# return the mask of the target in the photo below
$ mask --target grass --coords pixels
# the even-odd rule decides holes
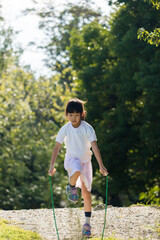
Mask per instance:
[[[0,240],[21,240],[19,239],[24,240],[42,240],[42,239],[38,234],[31,231],[24,230],[16,226],[10,225],[8,221],[1,219],[0,220]]]

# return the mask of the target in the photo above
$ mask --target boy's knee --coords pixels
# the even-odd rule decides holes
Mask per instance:
[[[72,178],[80,176],[81,172],[80,171],[76,171],[71,177]]]

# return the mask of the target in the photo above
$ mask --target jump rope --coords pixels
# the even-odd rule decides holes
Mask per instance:
[[[55,226],[57,235],[57,239],[59,240],[59,235],[57,226],[55,214],[54,207],[53,195],[52,188],[52,183],[50,175],[49,178],[50,185],[51,197],[52,205],[54,220]],[[106,220],[107,206],[108,190],[108,174],[106,177],[106,196],[105,209],[104,224],[102,233],[101,240],[103,240],[104,233],[106,224]]]

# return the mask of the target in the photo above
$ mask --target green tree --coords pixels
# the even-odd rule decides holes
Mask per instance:
[[[31,72],[24,70],[18,66],[19,57],[17,52],[12,47],[13,29],[5,29],[5,26],[1,18],[2,23],[0,30],[1,34],[0,51],[1,64],[0,65],[0,197],[0,208],[7,209],[34,208],[50,206],[50,196],[48,178],[48,171],[52,150],[55,140],[55,136],[58,130],[65,121],[64,112],[64,106],[70,95],[70,91],[67,87],[65,91],[65,96],[62,95],[64,91],[62,85],[56,85],[59,80],[59,76],[57,75],[48,79],[41,77],[36,80]],[[56,181],[57,185],[55,195],[56,197],[55,202],[57,206],[61,206],[59,199],[63,199],[64,191],[63,187],[64,183],[67,179],[64,177],[63,162],[63,148],[57,162],[57,166]],[[62,176],[62,181],[59,180]]]
[[[157,49],[153,46],[145,46],[143,43],[135,45],[140,47],[137,52],[133,45],[125,51],[126,47],[121,43],[132,29],[138,30],[142,26],[150,31],[154,28],[160,26],[160,17],[159,12],[155,11],[152,5],[148,4],[148,2],[140,1],[116,1],[125,4],[124,9],[123,16],[120,15],[122,20],[127,13],[127,10],[133,21],[129,21],[130,26],[124,30],[123,35],[118,36],[116,32],[119,28],[115,28],[114,34],[115,32],[118,41],[116,46],[123,50],[120,52],[129,53],[135,63],[137,62],[137,69],[134,70],[133,75],[133,79],[137,85],[136,92],[140,94],[138,98],[136,96],[136,106],[134,110],[137,114],[134,114],[135,118],[134,128],[139,131],[138,137],[139,141],[139,147],[132,150],[130,155],[132,160],[136,159],[136,163],[132,165],[133,171],[130,175],[132,179],[140,185],[144,185],[145,188],[142,187],[136,190],[139,192],[144,190],[145,194],[144,199],[145,203],[148,195],[148,199],[152,199],[152,203],[160,201],[160,177],[159,179],[160,174],[158,166],[159,146],[159,138],[158,134],[159,130],[158,124],[159,120],[159,103],[159,67],[159,63],[158,59],[159,55],[159,49]],[[153,189],[159,189],[158,192],[156,191],[153,198],[149,197]],[[127,62],[130,58],[126,53],[125,60],[128,56]],[[115,26],[119,24],[116,20]],[[154,1],[154,3],[158,3],[160,1]],[[116,19],[120,21],[120,17]],[[124,22],[121,22],[125,26]],[[131,50],[134,50],[134,54]]]
[[[39,78],[41,79],[35,81],[33,74],[26,72],[19,68],[15,67],[15,69],[8,70],[7,74],[3,74],[0,81],[0,116],[1,126],[0,124],[1,141],[0,150],[1,154],[0,161],[0,191],[1,195],[0,204],[2,208],[7,209],[34,208],[50,206],[50,198],[48,178],[48,170],[52,151],[55,141],[55,137],[61,125],[65,123],[64,111],[64,107],[67,96],[67,90],[65,98],[62,94],[63,90],[62,86],[57,86],[56,82],[57,76],[50,79]],[[66,177],[60,178],[65,175],[63,168],[63,149],[57,161],[57,171],[55,181],[57,185],[55,189],[55,202],[57,206],[61,206],[59,199],[63,199],[64,192],[63,185],[66,180]],[[62,191],[57,189],[62,188]]]
[[[151,46],[147,46],[137,40],[137,31],[141,24],[152,29],[151,21],[158,26],[160,19],[158,14],[153,15],[154,9],[149,5],[143,1],[116,1],[121,4],[118,9],[112,16],[110,22],[110,30],[105,30],[106,37],[106,41],[100,40],[102,48],[100,52],[99,39],[97,36],[101,36],[102,30],[96,35],[98,27],[93,24],[87,26],[80,32],[73,35],[70,49],[71,59],[80,79],[81,89],[86,89],[82,92],[88,101],[87,107],[89,111],[90,120],[96,128],[103,157],[111,175],[110,182],[111,189],[110,194],[112,204],[127,204],[138,201],[139,194],[149,188],[159,185],[159,170],[158,166],[159,146],[159,128],[157,125],[159,122],[159,87],[159,70],[159,63],[158,58],[159,54],[159,50]],[[96,48],[100,56],[105,58],[104,63],[97,57]],[[101,184],[97,191],[102,192]],[[108,52],[104,51],[108,48]],[[154,168],[154,171],[149,170]]]

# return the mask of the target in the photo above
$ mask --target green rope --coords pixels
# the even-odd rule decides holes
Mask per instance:
[[[59,235],[57,226],[56,221],[55,213],[54,208],[53,196],[52,187],[51,177],[49,176],[50,187],[51,195],[52,206],[54,219],[56,231],[58,240],[59,240]]]
[[[104,232],[105,230],[106,220],[107,206],[107,202],[108,188],[108,174],[106,177],[106,197],[105,210],[104,224],[102,235],[101,240],[103,240]]]

